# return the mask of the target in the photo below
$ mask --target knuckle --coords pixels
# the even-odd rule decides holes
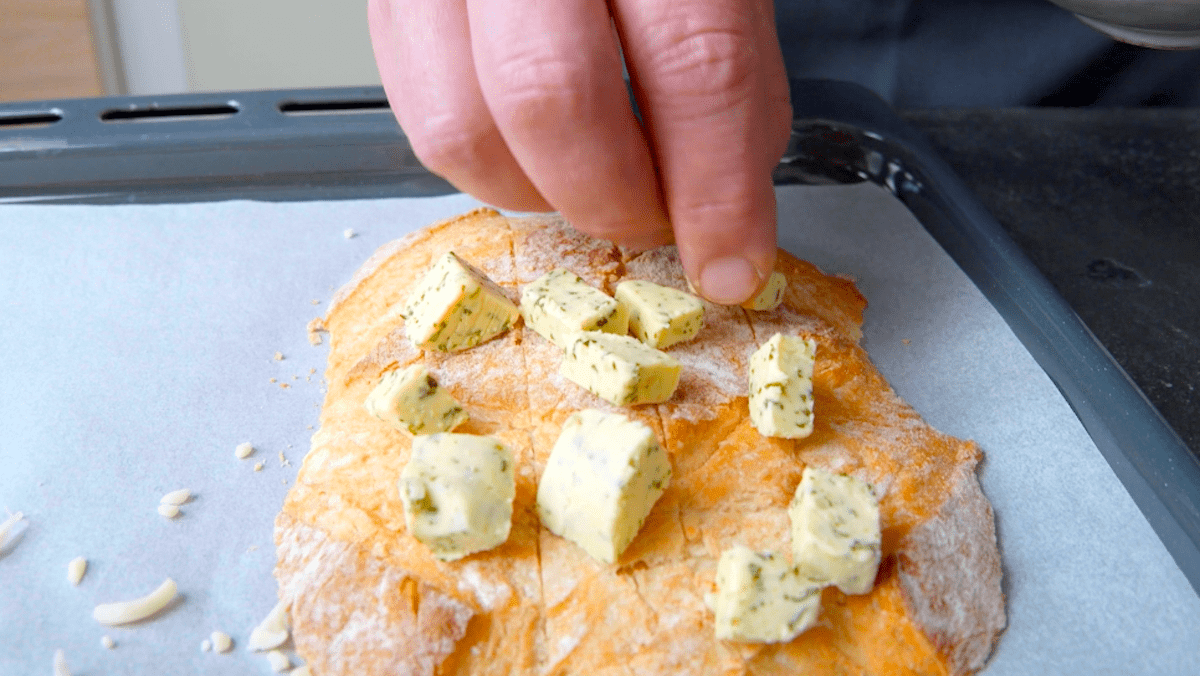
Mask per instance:
[[[651,50],[651,71],[662,89],[676,96],[688,97],[690,104],[701,99],[723,107],[734,105],[750,96],[758,80],[758,51],[751,31],[732,27],[661,31]]]
[[[592,116],[594,103],[586,87],[588,81],[583,65],[576,60],[534,48],[515,53],[502,60],[495,70],[495,85],[494,94],[489,102],[500,125],[526,129],[542,127],[548,125],[560,126],[575,120]]]
[[[427,168],[439,175],[452,176],[477,163],[480,156],[485,156],[496,132],[490,124],[469,121],[454,115],[443,115],[424,119],[413,129],[408,131],[409,142],[415,155]]]

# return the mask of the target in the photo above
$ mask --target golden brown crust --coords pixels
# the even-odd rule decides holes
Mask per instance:
[[[448,355],[418,352],[404,338],[395,308],[418,275],[440,254],[451,249],[484,270],[515,299],[520,286],[561,264],[607,292],[626,277],[685,287],[673,247],[624,258],[616,247],[581,236],[557,218],[507,219],[482,209],[421,231],[379,251],[337,298],[320,324],[331,333],[327,397],[309,455],[276,523],[280,594],[292,602],[296,646],[318,674],[463,673],[613,674],[812,673],[960,674],[982,667],[1005,623],[993,518],[974,473],[982,454],[975,445],[937,433],[891,391],[857,343],[865,302],[853,285],[781,252],[779,267],[790,279],[783,307],[762,314],[706,304],[705,328],[697,339],[668,349],[685,367],[679,388],[669,403],[624,410],[653,428],[671,457],[674,480],[617,566],[599,564],[572,544],[539,527],[533,508],[537,479],[565,416],[583,407],[613,408],[557,375],[559,351],[523,326],[472,350]],[[764,646],[717,641],[703,596],[711,587],[720,551],[735,543],[784,552],[789,548],[788,502],[806,463],[854,473],[880,490],[884,559],[874,592],[852,597],[827,589],[818,626],[789,644]],[[382,372],[422,359],[472,416],[462,431],[500,435],[513,449],[518,469],[512,535],[502,547],[449,563],[439,561],[406,533],[395,481],[410,452],[409,439],[366,415],[361,403]],[[809,335],[818,341],[815,433],[801,441],[762,438],[748,422],[745,393],[748,355],[776,331]]]

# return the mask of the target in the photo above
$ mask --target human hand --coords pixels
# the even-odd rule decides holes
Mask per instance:
[[[419,160],[458,188],[498,207],[521,211],[558,210],[579,230],[638,250],[676,241],[687,277],[702,295],[717,303],[737,304],[751,297],[772,272],[776,252],[775,203],[771,172],[783,153],[790,129],[791,113],[787,81],[775,29],[771,0],[369,0],[369,23],[377,62],[391,105]],[[644,126],[633,115],[622,77],[622,48]]]

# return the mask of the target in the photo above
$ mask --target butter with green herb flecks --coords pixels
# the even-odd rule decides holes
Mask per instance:
[[[587,409],[573,414],[566,421],[548,459],[538,486],[537,511],[542,524],[552,532],[577,544],[595,559],[613,564],[641,529],[653,506],[669,485],[671,466],[666,453],[649,427],[620,414]]]
[[[763,436],[795,439],[804,438],[812,434],[814,409],[812,380],[816,347],[815,340],[776,334],[751,356],[749,368],[749,412],[753,425]]]
[[[822,585],[808,578],[795,566],[790,565],[777,554],[755,552],[740,544],[723,552],[717,564],[716,592],[706,596],[706,601],[714,612],[717,639],[753,642],[789,642],[815,623],[819,612]]]
[[[810,466],[805,468],[788,511],[791,521],[793,562],[814,578],[839,587],[846,594],[866,594],[873,586],[881,556],[881,531],[878,499],[870,485],[854,477]]]
[[[700,299],[683,291],[642,280],[628,280],[618,284],[614,296],[627,310],[629,317],[629,329],[639,340],[652,347],[660,349],[693,339],[702,328],[704,307]]]
[[[472,553],[494,548],[507,540],[510,531],[515,488],[513,454],[505,445],[493,437],[448,433],[414,437],[411,458],[400,474],[399,489],[408,532],[431,549],[434,556],[445,561],[456,560]]]
[[[417,284],[405,303],[404,310],[406,335],[418,348],[445,351],[455,351],[476,346],[510,329],[519,315],[519,311],[500,288],[483,273],[451,252],[446,252]]]
[[[786,276],[779,272],[773,272],[762,290],[753,298],[742,305],[743,308],[758,311],[767,311],[774,310],[782,303],[787,284]]]
[[[364,402],[365,409],[373,416],[397,429],[413,435],[419,435],[450,431],[467,420],[467,415],[463,408],[437,381],[423,364],[414,364],[402,369],[389,371],[383,375],[380,381]]]
[[[562,268],[556,268],[524,287],[521,296],[520,309],[526,325],[564,350],[573,334],[585,331],[598,331],[620,335],[626,334],[628,330],[628,316],[623,306],[610,296],[586,283],[577,275]]]
[[[670,398],[677,387],[681,371],[680,363],[665,353],[647,346],[633,338],[594,331],[574,334],[564,353],[560,369],[561,375],[615,405],[631,405],[663,402]]]

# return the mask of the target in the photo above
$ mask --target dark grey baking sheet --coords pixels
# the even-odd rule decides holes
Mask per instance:
[[[801,115],[797,122],[797,134],[785,164],[780,168],[779,183],[850,183],[862,180],[888,187],[957,259],[1071,403],[1115,472],[1108,476],[1095,449],[1090,455],[1066,443],[1048,450],[1058,456],[1070,450],[1076,459],[1092,458],[1073,474],[1045,485],[1060,486],[1063,495],[1045,495],[1045,504],[1056,503],[1056,514],[1070,514],[1070,524],[1052,524],[1050,512],[1043,512],[1038,503],[1014,502],[1014,492],[1002,490],[1000,480],[1013,476],[1014,456],[994,440],[984,443],[989,455],[984,467],[985,488],[996,504],[1002,545],[1010,567],[1007,570],[1013,626],[1000,651],[1008,657],[997,656],[997,672],[1021,672],[1021,645],[1036,653],[1038,647],[1055,654],[1038,668],[1023,672],[1055,672],[1059,665],[1096,664],[1104,656],[1142,657],[1142,666],[1156,666],[1158,672],[1186,672],[1190,651],[1173,651],[1156,640],[1176,636],[1175,645],[1194,644],[1195,611],[1180,612],[1180,609],[1194,609],[1196,598],[1184,599],[1186,603],[1168,604],[1167,589],[1176,599],[1188,596],[1187,583],[1170,569],[1167,550],[1194,587],[1196,557],[1185,548],[1195,548],[1194,532],[1185,531],[1187,521],[1175,520],[1168,508],[1180,485],[1186,490],[1179,493],[1194,505],[1195,479],[1185,474],[1170,474],[1176,484],[1159,486],[1142,478],[1140,464],[1170,452],[1170,445],[1155,445],[1154,436],[1129,437],[1130,427],[1112,414],[1115,397],[1137,393],[1112,375],[1121,371],[1105,371],[1103,356],[1086,342],[1079,346],[1081,325],[1006,241],[989,237],[989,217],[973,206],[971,195],[954,196],[956,178],[939,174],[937,159],[919,146],[919,139],[905,139],[903,127],[893,129],[889,110],[861,91],[826,83],[805,83],[795,92]],[[65,102],[58,105],[65,124],[80,118],[92,129],[89,133],[64,133],[57,124],[39,128],[7,127],[10,132],[0,132],[0,185],[23,184],[4,188],[6,201],[36,203],[173,203],[224,201],[233,198],[299,202],[300,200],[438,195],[450,189],[415,164],[389,115],[379,113],[379,91],[264,92],[264,94],[232,95],[208,100],[213,105],[200,111],[206,119],[97,122],[96,102]],[[238,319],[236,335],[199,336],[199,340],[184,331],[185,323],[169,320],[163,334],[147,344],[167,343],[156,348],[162,361],[130,355],[130,363],[148,370],[151,364],[172,364],[180,350],[169,331],[185,332],[176,338],[190,340],[194,354],[208,354],[202,346],[211,339],[244,353],[246,342],[258,346],[252,353],[262,353],[264,364],[302,377],[310,366],[319,369],[315,348],[310,355],[302,337],[294,333],[299,324],[290,306],[329,297],[325,286],[345,279],[343,275],[321,269],[319,286],[301,260],[309,265],[336,252],[347,273],[386,234],[381,232],[343,241],[335,204],[311,204],[324,215],[318,227],[279,227],[289,213],[299,219],[304,203],[271,205],[284,213],[272,213],[268,205],[236,202],[200,213],[183,207],[150,228],[133,228],[113,213],[63,226],[59,218],[58,232],[39,233],[11,218],[17,211],[0,209],[0,229],[12,228],[0,246],[0,256],[10,276],[26,274],[47,284],[47,271],[60,261],[102,262],[95,280],[108,280],[108,288],[87,288],[88,273],[62,275],[60,288],[48,294],[63,303],[38,305],[39,296],[0,276],[0,288],[13,287],[16,304],[9,300],[12,313],[8,329],[0,328],[0,344],[10,356],[37,353],[18,339],[11,328],[38,324],[38,318],[60,312],[59,307],[88,316],[92,305],[108,305],[113,298],[142,298],[136,317],[171,317],[170,295],[139,297],[131,291],[147,284],[154,292],[154,280],[137,280],[148,269],[169,283],[174,275],[164,273],[176,264],[187,277],[206,280],[215,289],[227,288],[234,280],[273,299],[271,313]],[[240,566],[221,568],[244,573],[256,569],[245,580],[212,580],[212,591],[205,597],[203,576],[193,571],[187,593],[193,594],[164,621],[118,636],[129,647],[174,638],[188,649],[198,636],[191,636],[197,626],[221,620],[221,627],[239,630],[257,620],[257,611],[247,610],[246,597],[265,610],[269,605],[270,542],[260,542],[270,529],[264,522],[276,509],[280,495],[267,495],[258,481],[292,478],[294,468],[275,467],[274,450],[279,449],[298,460],[304,446],[304,438],[276,439],[263,458],[269,461],[268,472],[253,474],[247,466],[237,466],[227,448],[242,439],[227,438],[233,433],[248,433],[259,410],[243,412],[245,419],[231,418],[237,411],[211,399],[225,387],[229,402],[251,390],[251,402],[262,395],[251,384],[267,380],[260,363],[245,372],[229,372],[219,348],[210,367],[198,369],[196,363],[171,367],[172,378],[204,377],[189,388],[151,388],[136,397],[137,381],[115,383],[93,363],[82,365],[82,373],[101,385],[94,393],[104,397],[104,387],[121,387],[111,399],[146,401],[146,409],[112,409],[117,418],[108,423],[103,417],[96,419],[104,427],[95,439],[80,438],[80,443],[101,446],[86,454],[91,471],[113,473],[101,460],[108,444],[140,445],[156,439],[155,443],[148,443],[143,453],[149,461],[187,457],[190,453],[205,453],[204,448],[216,447],[214,461],[210,462],[219,478],[179,524],[161,524],[163,532],[187,533],[202,539],[205,528],[227,519],[230,511],[222,508],[238,491],[253,491],[254,499],[245,501],[241,511],[253,516],[253,525],[231,534],[239,546],[230,546],[224,541],[219,552],[197,552],[196,557],[259,557]],[[868,318],[881,333],[868,332],[876,341],[867,347],[881,359],[888,351],[906,353],[912,364],[905,369],[918,369],[938,352],[927,352],[916,358],[921,345],[920,329],[931,335],[954,333],[954,323],[923,327],[886,314],[889,295],[903,295],[890,287],[888,275],[860,276],[859,282],[875,309]],[[0,499],[19,497],[25,492],[23,501],[12,504],[12,509],[30,509],[42,495],[43,511],[54,501],[46,496],[58,495],[72,482],[44,467],[47,451],[27,444],[17,449],[12,436],[0,440],[0,456],[16,461],[16,475],[0,474],[0,486],[10,487]],[[783,235],[789,250],[806,253],[833,271],[870,271],[879,262],[854,261],[864,237],[891,238],[874,249],[914,253],[923,247],[916,240],[928,240],[915,224],[910,229],[887,228],[882,235],[864,228],[862,232],[840,234],[842,250],[814,251],[815,239],[794,231]],[[136,419],[140,411],[150,411],[155,391],[177,391],[196,400],[190,404],[211,413],[213,408],[229,408],[226,415],[212,419],[212,440],[199,435],[176,439],[173,430],[146,420],[140,433],[128,433],[128,439],[112,435],[114,429],[125,429],[120,417]],[[19,586],[24,578],[44,584],[42,568],[16,565],[41,558],[58,567],[62,555],[86,554],[71,550],[71,539],[52,552],[50,540],[64,537],[64,524],[53,525],[80,505],[59,504],[55,514],[45,512],[32,520],[28,540],[16,554],[0,562]],[[19,440],[28,425],[17,419],[27,408],[38,426],[55,420],[54,410],[74,411],[78,405],[85,412],[89,391],[63,391],[60,400],[51,396],[36,409],[24,397],[12,397],[0,420],[12,420]],[[1121,479],[1165,546],[1160,551],[1143,523],[1140,531],[1146,537],[1122,541],[1120,534],[1136,532],[1136,527],[1098,519],[1092,524],[1069,509],[1120,516],[1127,520],[1140,521],[1113,478]],[[1032,531],[1069,531],[1073,527],[1084,527],[1080,551],[1069,551],[1058,545],[1032,547]],[[901,391],[941,429],[971,436],[972,425],[954,425],[953,410],[932,411],[924,398],[909,388]],[[1037,569],[1038,574],[1079,578],[1072,597],[1051,595],[1033,604],[1037,588],[1044,588],[1048,581],[1026,579]],[[1015,384],[994,382],[1006,372],[1006,364],[970,382],[954,382],[952,386],[984,395],[976,399],[989,399],[981,388],[1006,389],[1012,395]],[[88,593],[110,590],[110,585],[96,586],[107,577],[113,581],[129,561],[99,556]],[[1038,621],[1050,622],[1050,617],[1072,616],[1084,612],[1077,625],[1039,642],[1030,635]],[[335,116],[300,110],[300,116],[281,115],[280,101],[290,101],[289,109],[306,108],[304,101],[317,101],[314,107],[335,108],[319,101],[341,101],[342,107],[362,107],[377,112],[351,113],[334,109]],[[117,338],[138,334],[136,326],[108,327],[96,323],[85,339],[102,341],[103,345],[127,345]],[[301,427],[314,421],[292,410],[293,419],[261,421],[262,430],[289,430],[302,438]],[[27,593],[0,604],[0,626],[31,603]],[[796,193],[781,190],[781,205],[795,213],[806,209],[822,209]],[[887,373],[894,383],[937,385],[918,371]],[[143,519],[139,505],[145,496],[121,496],[132,506],[125,512],[108,510],[127,519]],[[172,106],[203,103],[201,96],[164,100],[156,112],[169,113]],[[839,211],[824,211],[815,229],[838,229]],[[127,524],[122,542],[135,543],[146,534],[144,526]],[[176,237],[197,247],[197,239],[208,241],[191,253],[170,253]],[[363,221],[384,223],[395,201],[379,201],[373,219]],[[1060,400],[1067,437],[1078,430],[1078,437],[1087,440]],[[1138,426],[1157,424],[1155,418],[1129,411],[1122,412]],[[1172,546],[1161,520],[1175,525],[1184,537]],[[1108,652],[1093,644],[1095,640],[1135,642]],[[1173,581],[1152,593],[1139,588],[1146,580]],[[852,227],[857,198],[840,204],[848,209],[844,227]],[[19,361],[10,361],[11,371],[39,376],[44,370],[26,369]],[[276,364],[265,356],[281,347],[289,359]],[[911,269],[918,256],[891,264],[896,271]],[[202,306],[188,311],[200,326],[208,315]],[[938,311],[945,318],[961,299],[941,299],[948,304]],[[197,468],[169,467],[166,473],[177,478]],[[1125,662],[1111,672],[1140,672],[1145,670]],[[166,556],[145,556],[146,563],[162,567]],[[61,241],[77,248],[60,253],[51,244]],[[264,403],[262,411],[283,416],[284,410]],[[211,270],[205,268],[204,255],[220,257]],[[1084,366],[1100,368],[1099,376],[1109,375],[1110,381],[1097,379],[1097,373],[1086,371]],[[1090,588],[1105,588],[1104,599],[1088,594]],[[316,395],[316,383],[301,385],[307,395]],[[49,630],[65,630],[66,623],[50,622]],[[77,606],[84,598],[78,592],[67,597]],[[900,347],[900,337],[912,337],[913,346]],[[1104,586],[1088,587],[1085,581],[1103,579]],[[275,385],[263,385],[278,396],[286,396]],[[215,666],[218,664],[234,670],[234,663],[198,662]],[[0,664],[5,664],[4,641],[0,641]],[[171,480],[154,490],[178,488]],[[1133,617],[1138,622],[1138,632],[1127,629]],[[122,661],[132,658],[136,649],[120,654]],[[82,211],[48,209],[87,217]],[[76,338],[61,336],[59,348]],[[1004,333],[1000,318],[990,325]],[[247,233],[246,222],[261,226]],[[1071,466],[1056,456],[1058,468]],[[1088,549],[1098,536],[1103,545]],[[1122,502],[1122,509],[1111,508],[1110,502]],[[174,634],[169,629],[186,629],[186,634]],[[72,107],[88,104],[88,113]],[[917,233],[907,241],[899,233]],[[30,669],[41,659],[31,655]],[[127,468],[126,476],[144,475]],[[116,138],[103,133],[115,127]],[[246,545],[264,545],[253,552]],[[1016,420],[1021,421],[1019,408],[1014,408]],[[143,257],[158,257],[144,265]],[[1046,608],[1046,604],[1060,604],[1062,608]],[[236,122],[232,131],[221,127]],[[239,118],[246,109],[255,113]],[[20,388],[20,381],[13,381],[13,389]],[[204,485],[193,479],[192,488]],[[286,485],[276,485],[275,490],[286,490]],[[1110,561],[1106,557],[1121,558],[1122,562]],[[337,244],[329,246],[330,233]],[[1026,465],[1016,461],[1018,472]],[[41,392],[37,384],[27,389]],[[1029,462],[1035,472],[1039,462]],[[1120,617],[1119,623],[1105,617]]]
[[[0,202],[77,203],[153,203],[247,199],[279,201],[441,195],[454,189],[420,166],[388,111],[380,88],[330,89],[58,101],[0,106]],[[1080,320],[927,143],[878,98],[858,86],[830,81],[797,81],[792,84],[796,118],[792,146],[777,172],[778,184],[875,182],[895,193],[979,287],[1056,384],[1194,588],[1200,590],[1200,464]]]

